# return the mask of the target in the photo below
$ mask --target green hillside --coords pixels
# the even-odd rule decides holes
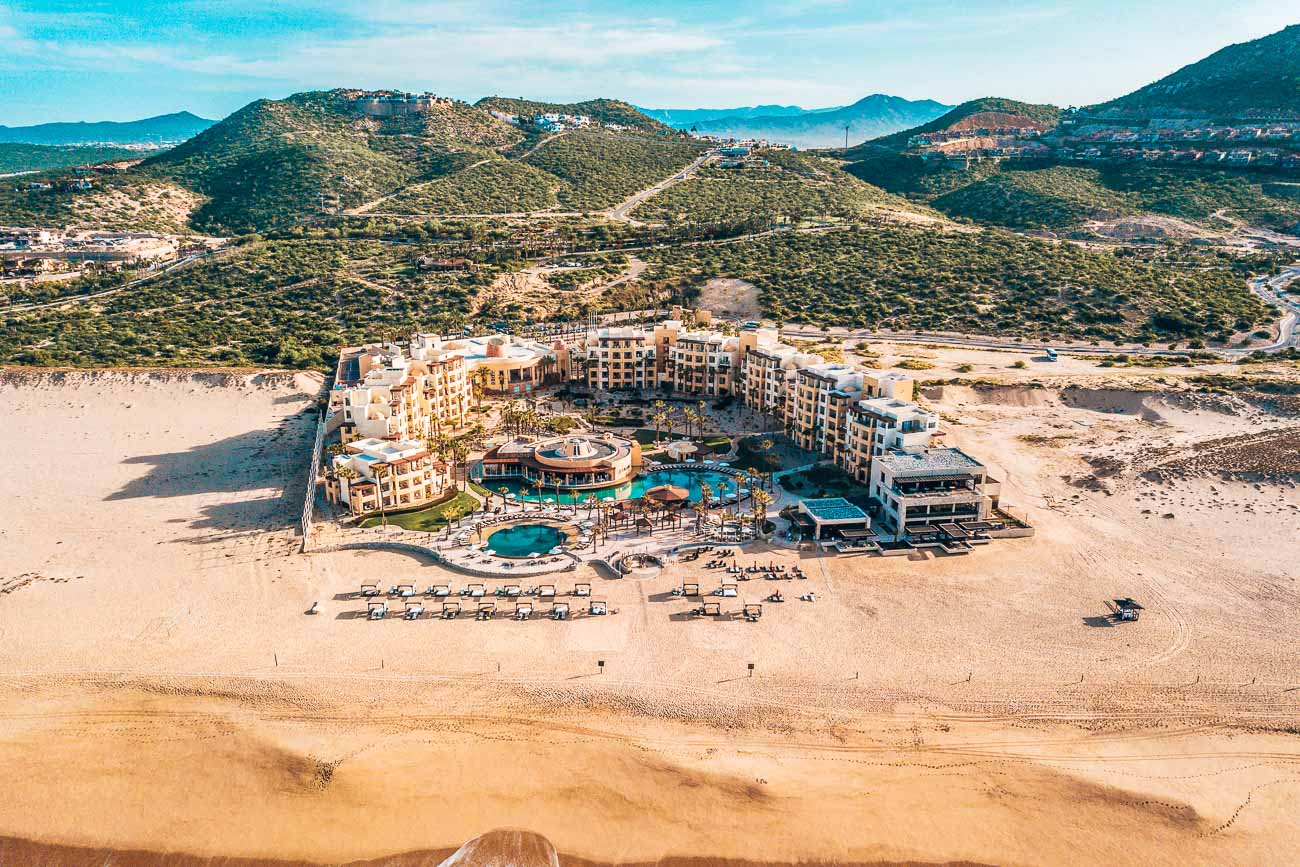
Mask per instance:
[[[132,291],[107,297],[98,303],[9,315],[0,329],[0,363],[70,366],[174,366],[263,365],[331,369],[339,346],[371,341],[377,331],[396,331],[455,326],[463,322],[471,297],[499,273],[489,266],[452,274],[427,274],[414,268],[415,249],[369,241],[262,242],[237,248],[191,268],[177,271]]]
[[[515,98],[494,96],[481,99],[474,106],[485,110],[489,109],[526,118],[541,114],[551,113],[577,115],[585,115],[602,124],[616,124],[643,131],[671,133],[678,135],[672,128],[644,114],[630,104],[623,101],[603,98],[568,104],[552,103]]]
[[[764,313],[779,321],[803,321],[822,326],[939,330],[1038,337],[1125,340],[1210,338],[1223,339],[1268,320],[1272,313],[1246,289],[1243,275],[1219,263],[1184,269],[1144,263],[1071,245],[1041,241],[996,230],[957,232],[888,223],[817,234],[784,233],[741,243],[659,249],[642,254],[653,266],[643,279],[667,297],[690,297],[711,277],[746,279],[760,289]]]
[[[98,146],[51,146],[15,143],[0,143],[0,174],[18,172],[41,171],[91,165],[111,161],[137,159],[140,153],[125,148]]]
[[[493,148],[512,144],[521,137],[515,129],[462,103],[440,103],[424,113],[378,119],[361,113],[353,106],[361,92],[337,90],[296,95],[282,101],[258,100],[168,153],[147,162],[141,170],[178,182],[211,198],[193,217],[198,228],[229,233],[246,232],[282,224],[328,209],[353,207],[391,192],[411,181],[433,178],[479,160]]]
[[[524,163],[499,159],[493,159],[426,183],[413,185],[384,203],[379,210],[399,214],[491,214],[520,212],[546,209],[558,205],[556,190],[564,184],[553,175]]]
[[[640,220],[716,223],[724,216],[731,221],[759,218],[799,221],[813,219],[852,219],[864,216],[882,205],[914,210],[908,202],[857,179],[828,162],[800,153],[772,150],[755,152],[756,158],[771,162],[769,166],[734,168],[707,167],[686,181],[676,184],[644,202],[632,212]]]
[[[584,130],[567,133],[551,141],[525,158],[524,162],[557,177],[566,183],[556,194],[562,207],[580,210],[598,210],[616,205],[626,198],[685,167],[703,150],[702,146],[682,139],[612,132],[603,130]]]
[[[1295,117],[1300,115],[1300,23],[1263,38],[1226,47],[1128,95],[1084,110],[1086,114],[1117,118],[1193,116],[1224,120],[1253,116],[1271,116],[1279,112]]]
[[[1253,224],[1286,231],[1300,222],[1300,203],[1287,194],[1286,178],[1263,173],[1192,167],[1162,167],[1137,164],[1119,164],[1096,167],[985,162],[965,172],[927,167],[917,158],[886,155],[848,165],[847,171],[870,183],[952,216],[1015,229],[1069,230],[1086,220],[1151,213],[1196,221],[1205,220],[1220,210]]]

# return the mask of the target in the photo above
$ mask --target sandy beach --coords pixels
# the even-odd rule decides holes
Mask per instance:
[[[1002,384],[931,386],[924,402],[943,415],[947,441],[984,459],[1037,529],[1035,538],[997,541],[966,556],[832,557],[757,545],[738,562],[799,564],[810,574],[754,623],[689,619],[690,602],[668,592],[686,579],[712,590],[722,577],[688,562],[643,579],[612,580],[588,567],[556,579],[561,590],[587,580],[618,614],[566,622],[366,621],[353,594],[361,582],[464,585],[466,579],[410,555],[370,551],[300,554],[297,529],[321,379],[313,374],[233,372],[0,373],[0,395],[9,411],[6,496],[0,503],[0,776],[15,781],[0,807],[0,863],[93,863],[106,852],[169,853],[169,864],[230,863],[222,859],[435,864],[467,840],[500,827],[544,834],[566,863],[652,863],[692,856],[751,863],[1298,864],[1300,775],[1300,545],[1300,405],[1196,388],[1187,377],[1217,370],[1107,371],[1074,359],[1049,372],[1009,370],[1013,354],[933,352],[937,380],[964,363]],[[1109,624],[1106,600],[1139,597],[1148,608],[1138,624]],[[740,602],[761,602],[773,582],[742,583]],[[1297,378],[1294,367],[1262,375]]]

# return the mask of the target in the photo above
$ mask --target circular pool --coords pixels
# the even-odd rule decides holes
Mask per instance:
[[[488,551],[499,556],[509,558],[525,558],[535,554],[545,555],[552,549],[567,542],[567,534],[558,527],[546,524],[519,524],[503,528],[491,534],[486,541]]]
[[[715,498],[724,493],[735,495],[740,488],[748,486],[741,479],[722,472],[703,470],[658,470],[640,474],[629,483],[611,487],[573,492],[565,491],[558,496],[553,488],[541,490],[517,481],[490,481],[482,483],[491,493],[497,494],[503,486],[519,500],[530,502],[543,502],[548,500],[565,504],[583,503],[589,495],[601,500],[627,500],[640,498],[646,490],[663,485],[671,485],[684,488],[689,492],[689,501],[694,502],[701,500],[701,485],[708,483]]]

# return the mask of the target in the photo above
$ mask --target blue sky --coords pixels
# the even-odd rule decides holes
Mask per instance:
[[[472,100],[491,93],[563,101],[610,95],[653,107],[712,107],[776,102],[816,107],[847,103],[874,91],[951,103],[985,94],[1080,105],[1120,95],[1230,43],[1255,38],[1300,21],[1300,0],[1019,0],[914,0],[886,3],[863,0],[656,0],[652,3],[488,0],[337,0],[309,3],[298,0],[0,0],[0,124],[13,125],[59,120],[124,120],[183,109],[218,118],[254,99],[338,86],[424,90]]]

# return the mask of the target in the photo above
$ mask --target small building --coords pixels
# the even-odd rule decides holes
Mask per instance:
[[[997,504],[1001,484],[989,478],[985,465],[956,448],[928,448],[912,453],[891,453],[875,457],[871,465],[871,506],[878,519],[878,529],[892,540],[918,543],[923,541],[964,542],[973,527],[983,527]]]
[[[792,517],[801,538],[817,541],[833,541],[848,538],[861,538],[863,533],[870,534],[871,521],[864,510],[842,497],[800,500]]]

